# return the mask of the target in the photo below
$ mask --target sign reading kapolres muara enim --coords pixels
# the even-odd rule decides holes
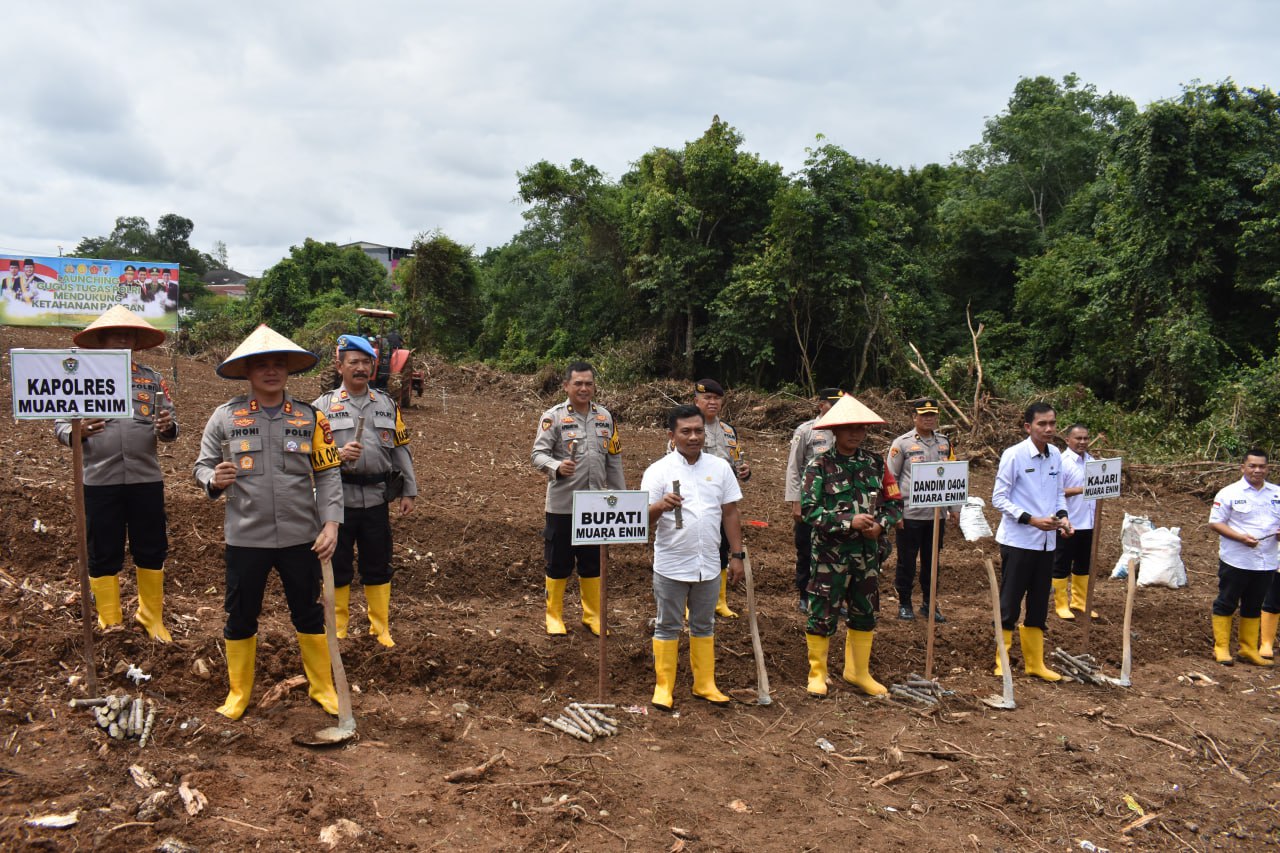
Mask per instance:
[[[81,418],[128,418],[133,416],[131,401],[131,352],[127,350],[96,350],[62,349],[51,350],[11,349],[10,354],[14,417],[18,419]]]

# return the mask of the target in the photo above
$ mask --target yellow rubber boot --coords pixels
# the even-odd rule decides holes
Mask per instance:
[[[389,632],[389,608],[391,589],[391,583],[364,586],[371,632],[380,644],[388,648],[396,646]]]
[[[720,692],[715,684],[715,668],[714,637],[691,637],[689,642],[690,660],[693,677],[693,695],[713,704],[727,706],[731,701],[730,697]]]
[[[89,579],[98,618],[98,626],[103,629],[122,624],[122,616],[119,591],[119,582],[117,574],[98,577],[93,577]]]
[[[1062,676],[1058,673],[1050,669],[1044,664],[1043,655],[1044,637],[1042,629],[1024,626],[1019,627],[1021,646],[1025,671],[1027,675],[1034,676],[1049,682],[1058,682]]]
[[[309,634],[297,633],[304,671],[309,683],[309,696],[319,704],[328,714],[337,715],[338,711],[337,697],[332,675],[332,665],[325,634]]]
[[[164,643],[172,642],[171,634],[163,625],[164,570],[145,569],[140,567],[136,569],[139,604],[135,620],[144,626],[151,639]]]
[[[1003,630],[1003,642],[1006,653],[1010,652],[1012,647],[1012,640],[1013,630]],[[996,657],[996,663],[993,675],[1004,676],[999,650],[997,650]]]
[[[1058,617],[1065,620],[1074,620],[1075,616],[1069,605],[1069,578],[1052,578],[1055,612]]]
[[[826,681],[828,669],[828,658],[830,638],[811,634],[806,634],[809,668],[807,691],[810,696],[821,699],[827,695],[828,689]]]
[[[599,577],[591,578],[579,577],[579,582],[582,611],[582,622],[594,635],[599,636],[600,632],[600,616],[599,611],[600,589],[600,581]]]
[[[730,609],[727,603],[726,595],[727,591],[727,570],[721,570],[720,577],[720,586],[719,595],[716,607],[716,615],[726,618],[738,618],[738,614]]]
[[[1274,645],[1277,632],[1277,627],[1280,622],[1280,614],[1264,612],[1261,615],[1260,629],[1261,633],[1259,649],[1259,653],[1262,658],[1269,659],[1274,658]]]
[[[568,579],[556,579],[547,577],[545,582],[546,590],[546,632],[550,635],[567,635],[567,630],[562,619],[563,599]]]
[[[869,696],[881,696],[888,693],[887,688],[872,677],[869,671],[869,662],[873,643],[874,631],[863,631],[847,630],[845,657],[845,667],[842,676],[845,681],[856,686]]]
[[[672,711],[674,704],[673,694],[678,662],[678,639],[662,640],[654,638],[652,642],[655,674],[655,686],[651,704],[664,711]]]
[[[336,636],[340,639],[346,639],[348,635],[350,591],[350,585],[337,586],[334,591]]]
[[[1070,609],[1083,613],[1086,603],[1089,576],[1072,574],[1070,578],[1071,591],[1070,596]],[[1097,619],[1098,615],[1096,611],[1091,611],[1090,619]]]
[[[1212,618],[1214,641],[1214,652],[1215,660],[1222,665],[1229,666],[1234,663],[1230,650],[1230,642],[1232,619],[1231,615],[1221,616],[1214,614]]]
[[[249,703],[254,681],[257,638],[253,636],[246,639],[236,640],[225,640],[226,655],[228,671],[229,691],[223,705],[216,709],[217,713],[234,720],[240,719]]]
[[[1256,617],[1252,618],[1241,617],[1239,624],[1239,633],[1238,637],[1239,649],[1239,657],[1250,664],[1267,667],[1273,666],[1273,661],[1262,657],[1259,652],[1260,619]]]

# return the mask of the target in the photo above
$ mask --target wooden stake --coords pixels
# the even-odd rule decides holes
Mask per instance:
[[[1082,617],[1082,643],[1084,652],[1088,653],[1090,645],[1090,630],[1093,612],[1092,607],[1093,585],[1099,543],[1102,531],[1103,500],[1094,500],[1094,525],[1092,533],[1091,549],[1089,563],[1089,573],[1087,579],[1085,605]]]
[[[607,701],[607,639],[608,631],[607,608],[607,574],[608,552],[606,545],[600,545],[600,566],[598,611],[600,627],[599,642],[599,657],[598,690],[599,702],[603,703]]]
[[[937,609],[936,595],[938,570],[941,507],[934,507],[933,514],[933,528],[931,550],[931,564],[930,591],[928,605],[928,611],[926,657],[924,677],[926,681],[932,681],[934,653],[935,621],[934,615]]]
[[[76,540],[80,580],[83,635],[83,654],[86,671],[86,686],[89,696],[98,696],[98,690],[94,646],[92,593],[88,571],[88,558],[84,492],[83,455],[83,419],[72,419],[72,439],[74,478],[74,513],[76,521]]]
[[[1136,577],[1140,564],[1138,559],[1132,557],[1128,563],[1128,570],[1127,589],[1124,616],[1122,655],[1122,666],[1120,680],[1121,686],[1127,687],[1131,685],[1131,628],[1132,612],[1136,589]]]

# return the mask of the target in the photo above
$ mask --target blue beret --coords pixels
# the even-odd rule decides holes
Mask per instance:
[[[338,353],[351,351],[364,353],[372,358],[376,358],[376,354],[373,347],[366,338],[356,335],[341,335],[338,339]]]

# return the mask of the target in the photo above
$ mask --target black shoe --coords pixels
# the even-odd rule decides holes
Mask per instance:
[[[934,613],[934,620],[935,624],[939,624],[946,623],[947,619],[941,614],[940,610],[935,608]],[[925,611],[927,615],[928,609],[926,606]]]
[[[913,621],[916,617],[911,605],[905,604],[899,606],[898,616],[899,620],[908,621]]]

